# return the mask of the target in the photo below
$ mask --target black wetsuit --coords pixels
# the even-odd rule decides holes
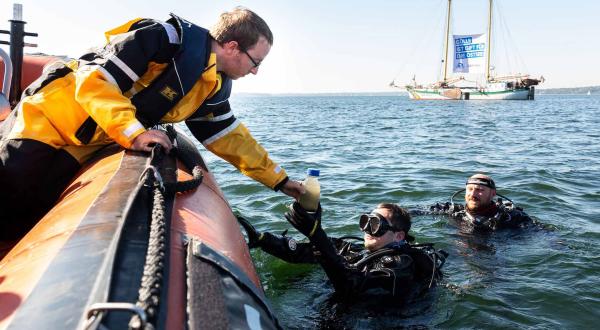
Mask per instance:
[[[447,254],[442,251],[437,252],[431,244],[417,245],[411,245],[407,243],[386,247],[371,253],[361,245],[352,243],[348,240],[335,238],[327,239],[326,245],[309,243],[297,243],[291,238],[264,233],[259,245],[264,251],[288,262],[295,263],[320,263],[334,286],[336,293],[346,296],[354,296],[364,294],[382,294],[400,298],[399,300],[407,301],[403,298],[412,298],[436,283],[442,276],[440,269],[443,264]]]
[[[500,200],[491,205],[483,211],[477,214],[469,213],[462,204],[438,203],[430,207],[430,211],[435,214],[443,214],[448,215],[451,219],[455,221],[458,226],[476,231],[491,231],[508,228],[519,228],[526,227],[534,222],[520,207],[516,207],[510,202],[503,202]]]

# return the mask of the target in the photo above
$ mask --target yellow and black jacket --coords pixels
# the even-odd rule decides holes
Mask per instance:
[[[192,133],[207,149],[234,165],[244,174],[276,190],[287,180],[286,172],[270,159],[265,149],[257,143],[248,130],[232,113],[228,100],[231,90],[231,79],[216,70],[216,55],[210,51],[211,39],[207,31],[173,15],[167,22],[148,19],[135,19],[106,33],[107,45],[83,55],[80,59],[48,68],[43,75],[24,92],[24,97],[18,107],[18,116],[9,136],[12,139],[34,139],[58,149],[64,149],[81,162],[100,146],[115,142],[126,148],[130,148],[134,139],[148,128],[160,123],[173,123],[185,121]]]

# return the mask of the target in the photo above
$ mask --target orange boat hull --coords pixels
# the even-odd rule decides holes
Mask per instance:
[[[130,256],[146,248],[138,233],[140,225],[130,220],[140,209],[144,199],[139,197],[139,192],[145,189],[140,178],[148,166],[148,155],[120,150],[115,147],[85,167],[67,188],[56,205],[0,262],[0,328],[80,328],[89,322],[91,305],[122,299],[135,304],[130,298],[123,298],[126,287],[139,282],[135,274],[142,272]],[[203,181],[194,191],[175,194],[168,229],[168,256],[163,274],[165,283],[162,288],[158,328],[177,329],[190,327],[194,312],[189,306],[199,306],[202,301],[190,301],[190,296],[202,295],[204,284],[189,274],[201,262],[215,268],[212,272],[235,280],[238,286],[245,287],[254,302],[254,309],[268,308],[247,246],[231,209],[212,174],[205,170]],[[192,176],[186,166],[177,161],[176,177],[180,180],[189,180]],[[190,254],[193,245],[216,256],[218,260]],[[275,321],[271,313],[261,314],[261,325]],[[223,270],[228,268],[234,270],[224,275]],[[234,327],[235,322],[247,322],[235,320],[228,327]],[[199,311],[196,315],[211,311]],[[228,306],[234,303],[224,302]]]

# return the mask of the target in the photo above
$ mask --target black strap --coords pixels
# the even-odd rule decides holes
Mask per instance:
[[[97,123],[95,122],[91,116],[90,115],[78,129],[75,134],[75,137],[81,142],[86,145],[90,142],[94,135],[97,127]]]
[[[199,240],[192,238],[187,249],[187,284],[188,296],[187,309],[189,313],[188,318],[188,328],[193,329],[248,329],[251,322],[260,321],[253,326],[259,326],[263,329],[280,329],[278,322],[265,299],[264,295],[238,266],[233,263],[230,259]]]

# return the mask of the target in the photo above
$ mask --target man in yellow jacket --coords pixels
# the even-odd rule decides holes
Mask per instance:
[[[0,239],[23,235],[49,209],[84,161],[100,148],[114,142],[131,150],[148,151],[155,142],[170,150],[172,146],[164,132],[150,128],[162,123],[185,122],[192,133],[207,149],[234,165],[244,174],[275,190],[296,198],[304,191],[298,182],[289,180],[284,170],[270,159],[265,149],[257,143],[245,126],[232,113],[229,103],[232,81],[250,73],[257,74],[260,65],[269,52],[273,41],[272,33],[264,20],[248,9],[239,7],[221,15],[215,26],[209,31],[174,15],[165,22],[152,19],[135,19],[106,33],[107,45],[90,51],[72,62],[55,64],[23,92],[24,97],[0,130],[0,184],[4,193],[0,201],[0,209],[3,214],[0,224]]]

